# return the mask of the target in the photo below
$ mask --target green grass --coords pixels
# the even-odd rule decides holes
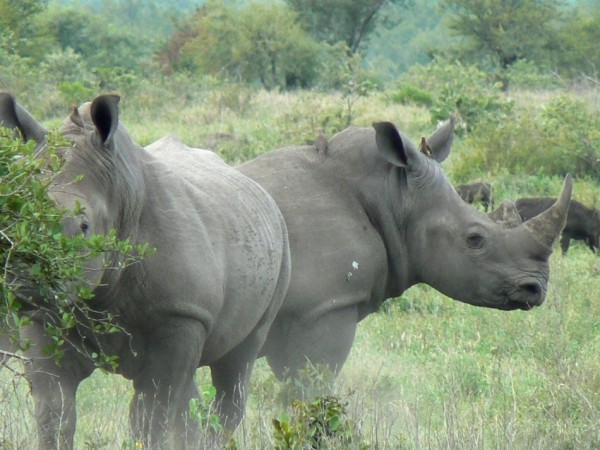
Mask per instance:
[[[600,441],[600,259],[576,241],[564,259],[558,250],[552,257],[549,291],[545,304],[529,312],[503,312],[473,307],[453,301],[426,286],[414,286],[399,299],[388,301],[382,311],[366,318],[359,326],[352,353],[332,389],[346,405],[346,414],[353,428],[352,448],[368,445],[371,449],[599,449]],[[346,127],[345,103],[338,94],[295,93],[277,94],[239,88],[221,88],[197,92],[186,98],[170,93],[145,92],[134,98],[123,98],[123,120],[136,139],[144,145],[167,133],[174,133],[189,144],[202,147],[210,135],[220,133],[234,136],[218,144],[216,150],[232,163],[244,161],[270,148],[310,142],[322,128],[328,136]],[[76,437],[76,448],[120,449],[127,440],[128,403],[132,395],[131,384],[120,377],[97,372],[80,386],[78,397],[79,422]],[[264,360],[259,360],[254,373],[247,414],[234,436],[239,449],[274,448],[272,420],[292,411],[290,404],[281,401],[288,387],[275,380]],[[0,372],[0,449],[28,449],[36,444],[32,402],[25,381],[4,367]],[[366,127],[376,120],[392,120],[415,141],[433,130],[427,110],[413,105],[400,105],[387,102],[384,93],[355,101],[353,124]],[[557,195],[563,177],[544,177],[498,173],[481,174],[477,177],[493,182],[497,201],[529,195]],[[575,180],[574,197],[592,205],[600,192],[600,187],[595,180]],[[468,153],[457,139],[452,157],[459,159]],[[209,382],[207,369],[198,371],[198,385]],[[452,177],[452,159],[443,164]],[[10,364],[20,371],[18,361]],[[56,123],[56,118],[45,118],[50,123]],[[532,101],[529,93],[524,101]]]
[[[346,404],[347,414],[354,427],[355,443],[369,444],[371,448],[536,449],[591,449],[600,447],[600,304],[596,293],[600,291],[600,259],[577,243],[564,258],[557,254],[553,256],[549,295],[544,305],[530,312],[503,312],[472,307],[451,300],[425,286],[412,287],[401,299],[391,300],[382,312],[370,316],[360,324],[353,350],[334,387],[337,396]],[[121,448],[127,437],[127,407],[132,394],[130,384],[120,377],[97,372],[81,385],[78,395],[79,417],[77,448]],[[234,436],[240,449],[273,448],[273,428],[270,421],[291,407],[280,400],[284,386],[273,378],[264,360],[259,360],[255,371],[247,416]],[[34,443],[35,427],[30,413],[32,408],[25,384],[5,369],[0,372],[0,423],[4,424],[2,435],[10,444],[0,448],[27,448]],[[206,369],[198,373],[198,385],[209,381]]]

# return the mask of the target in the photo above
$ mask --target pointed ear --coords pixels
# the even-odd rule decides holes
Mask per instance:
[[[430,149],[434,159],[439,162],[445,161],[450,152],[454,133],[455,119],[453,115],[445,124],[444,124],[436,130],[428,137],[426,141],[429,148]]]
[[[119,117],[118,104],[120,100],[120,97],[116,95],[100,95],[92,103],[90,112],[92,120],[96,128],[100,138],[105,145],[111,145],[112,141],[112,138],[118,127]]]
[[[377,122],[373,124],[376,134],[376,141],[377,147],[381,156],[393,165],[401,167],[405,167],[408,162],[403,142],[399,132],[391,122]]]
[[[16,103],[14,97],[10,93],[4,92],[0,92],[0,125],[6,128],[14,129],[18,129],[19,125],[18,120],[16,114]]]
[[[12,94],[5,92],[0,92],[0,125],[11,129],[19,131],[24,141],[33,140],[39,143],[44,139],[47,132],[44,127],[39,124],[33,116],[16,102]]]

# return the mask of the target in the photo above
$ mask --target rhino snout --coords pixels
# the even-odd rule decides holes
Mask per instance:
[[[516,309],[529,310],[536,306],[538,306],[542,304],[545,298],[545,286],[536,279],[523,279],[516,287],[514,291],[510,292],[509,296],[508,309]]]

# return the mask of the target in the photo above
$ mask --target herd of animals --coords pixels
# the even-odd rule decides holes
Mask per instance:
[[[86,274],[95,293],[90,305],[96,310],[110,313],[123,333],[95,335],[82,323],[71,329],[60,365],[42,353],[49,339],[44,333],[44,324],[54,319],[49,300],[41,297],[25,278],[20,281],[21,314],[29,315],[32,323],[20,332],[28,341],[26,372],[33,396],[40,449],[72,448],[76,422],[75,395],[78,386],[96,367],[86,355],[99,351],[118,356],[117,373],[132,381],[135,392],[130,407],[131,434],[146,448],[160,448],[165,441],[175,448],[193,447],[199,432],[185,420],[189,401],[199,395],[192,378],[198,366],[209,366],[219,402],[219,413],[226,430],[234,430],[244,414],[247,390],[256,358],[265,357],[277,378],[297,374],[307,363],[326,366],[337,374],[349,354],[359,322],[389,298],[397,297],[414,284],[425,283],[452,298],[472,305],[503,310],[529,310],[544,303],[549,275],[549,258],[565,224],[578,221],[571,212],[572,179],[567,175],[560,193],[529,217],[515,217],[515,204],[506,203],[488,215],[462,200],[439,165],[450,153],[455,125],[452,118],[416,146],[390,122],[375,122],[371,128],[350,127],[329,138],[322,137],[317,144],[276,149],[234,168],[209,151],[192,148],[173,137],[165,137],[144,148],[135,142],[119,119],[118,95],[102,95],[73,110],[58,129],[71,144],[59,151],[63,166],[54,177],[48,191],[57,204],[71,211],[78,201],[84,212],[63,218],[64,234],[104,234],[112,228],[135,244],[147,243],[157,251],[135,264],[118,268],[118,253],[89,261]],[[37,158],[45,158],[46,130],[10,93],[0,93],[0,124],[38,145]],[[597,233],[586,229],[588,245],[597,247]],[[581,228],[574,226],[568,238],[581,239]],[[6,334],[0,336],[0,349],[11,348]]]
[[[566,224],[562,232],[560,243],[562,254],[566,254],[569,248],[571,239],[583,241],[593,253],[597,253],[600,248],[600,210],[585,205],[572,198]],[[462,199],[471,204],[480,203],[486,212],[494,208],[494,201],[491,184],[486,182],[475,182],[468,184],[463,184],[456,186],[456,190]],[[540,197],[516,199],[513,206],[518,214],[517,221],[525,221],[548,209],[556,200],[556,198]],[[506,209],[506,203],[502,206]],[[502,214],[506,217],[506,213]]]

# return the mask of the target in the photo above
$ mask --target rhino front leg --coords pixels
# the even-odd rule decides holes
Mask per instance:
[[[199,396],[192,379],[198,365],[206,334],[204,327],[196,321],[165,323],[161,329],[154,332],[145,342],[144,361],[133,380],[135,392],[130,408],[130,420],[133,438],[146,448],[162,448],[166,447],[185,448],[187,440],[197,432],[188,421],[189,399]],[[173,439],[169,444],[165,439]]]
[[[44,335],[42,326],[35,323],[25,329],[23,335],[32,344],[25,355],[31,360],[27,365],[26,372],[26,377],[30,385],[35,405],[35,411],[40,449],[72,449],[77,419],[76,408],[76,393],[78,385],[93,372],[94,366],[84,359],[84,357],[72,349],[66,349],[59,366],[53,356],[46,356],[42,350],[52,342]]]

